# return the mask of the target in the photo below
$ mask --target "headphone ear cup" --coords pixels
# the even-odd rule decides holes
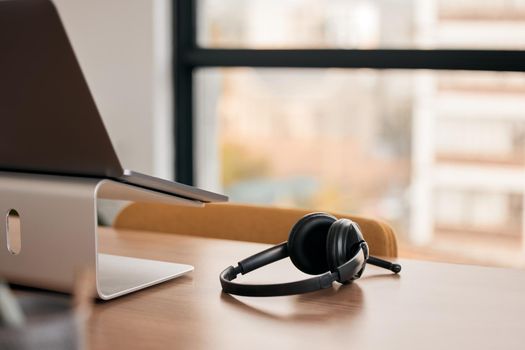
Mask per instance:
[[[348,219],[338,219],[329,229],[327,236],[326,250],[327,262],[329,270],[333,272],[340,266],[348,261],[359,252],[360,247],[360,243],[364,241],[364,239],[358,225],[354,222]]]
[[[323,213],[313,213],[305,216],[298,221],[293,227],[290,233],[287,245],[290,258],[293,264],[300,270],[305,273],[314,275],[323,273],[329,270],[326,253],[326,240],[327,234],[331,226],[337,219],[329,214]]]

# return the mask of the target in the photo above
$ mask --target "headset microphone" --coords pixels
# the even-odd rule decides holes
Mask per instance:
[[[401,271],[401,265],[389,262],[372,256],[369,256],[367,263],[373,265],[386,269],[387,269],[397,274]]]
[[[220,274],[220,280],[223,291],[227,293],[246,296],[279,296],[305,293],[331,287],[334,281],[345,284],[359,278],[362,274],[367,263],[389,270],[397,274],[401,271],[401,266],[369,255],[368,246],[357,223],[347,219],[338,219],[331,215],[324,213],[312,213],[301,218],[293,227],[289,235],[288,241],[263,251],[240,261],[236,267],[230,266]],[[243,284],[232,282],[240,274],[246,274],[261,267],[285,258],[289,256],[291,261],[298,269],[305,273],[317,276],[303,280],[288,283],[266,284]]]

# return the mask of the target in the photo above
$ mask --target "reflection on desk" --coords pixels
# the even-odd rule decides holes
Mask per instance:
[[[113,301],[97,304],[90,324],[90,342],[93,349],[120,348],[172,348],[191,349],[210,348],[217,349],[247,348],[266,349],[273,348],[326,349],[344,346],[351,348],[374,349],[442,349],[447,348],[516,349],[525,347],[525,271],[516,270],[402,260],[403,270],[400,275],[394,275],[379,268],[368,266],[362,278],[352,284],[297,296],[264,298],[234,297],[221,292],[218,274],[226,267],[268,246],[261,244],[192,237],[148,232],[102,229],[100,241],[102,251],[107,253],[185,263],[196,266],[194,273]],[[305,277],[286,259],[243,277],[239,281],[267,283],[294,280]]]

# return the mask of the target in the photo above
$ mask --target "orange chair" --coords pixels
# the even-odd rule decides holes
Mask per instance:
[[[143,203],[133,203],[123,209],[117,216],[113,225],[116,228],[162,232],[225,239],[275,244],[286,241],[291,227],[303,216],[310,212],[306,210],[233,204],[229,203],[213,204],[208,204],[203,207],[194,207],[174,205]],[[368,244],[372,255],[387,257],[397,257],[397,243],[395,235],[391,227],[387,224],[376,220],[355,216],[332,213],[338,218],[349,218],[358,223]]]

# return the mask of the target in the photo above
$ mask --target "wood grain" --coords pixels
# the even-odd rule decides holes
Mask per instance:
[[[221,293],[218,277],[221,270],[241,259],[265,248],[265,244],[251,243],[148,232],[103,229],[100,235],[101,250],[108,253],[193,264],[196,270],[187,276],[108,302],[98,302],[89,325],[89,340],[93,349],[131,349],[136,348],[159,349],[271,349],[275,348],[296,349],[327,349],[339,347],[361,349],[522,349],[525,345],[525,272],[517,270],[402,260],[403,270],[399,277],[369,265],[361,279],[352,284],[299,296],[264,298],[234,297]],[[257,281],[264,283],[297,279],[304,276],[288,261],[282,261],[243,277],[244,281]]]

